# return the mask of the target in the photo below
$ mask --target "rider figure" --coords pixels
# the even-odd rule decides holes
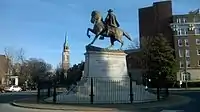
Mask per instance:
[[[107,36],[108,34],[108,33],[109,27],[108,29],[109,26],[114,27],[119,27],[120,26],[118,21],[117,21],[116,17],[113,13],[113,11],[114,10],[110,9],[107,11],[108,13],[106,17],[104,23],[105,21],[105,31]],[[102,40],[105,38],[102,36],[99,38]]]
[[[108,11],[107,17],[105,18],[106,30],[106,34],[108,34],[108,28],[109,26],[114,27],[119,27],[120,26],[118,21],[117,21],[116,17],[113,13],[113,11],[114,10],[110,9]]]

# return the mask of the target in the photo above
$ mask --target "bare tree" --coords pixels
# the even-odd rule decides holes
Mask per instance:
[[[18,50],[12,49],[14,48],[8,48],[8,47],[4,49],[5,54],[9,61],[8,60],[9,70],[10,72],[8,73],[12,74],[13,71],[19,71],[20,73],[20,68],[21,70],[20,65],[24,62],[25,58],[24,54],[25,55],[23,48],[21,48]],[[15,66],[15,65],[19,65],[20,66]]]
[[[140,44],[138,39],[136,38],[134,38],[133,43],[129,44],[127,49],[139,49],[140,48]]]
[[[39,80],[37,78],[43,79],[47,77],[47,74],[46,73],[52,69],[52,68],[51,64],[46,63],[45,61],[41,59],[31,58],[30,59],[26,61],[26,65],[25,67],[28,71],[30,76],[29,76],[34,83],[35,83]]]

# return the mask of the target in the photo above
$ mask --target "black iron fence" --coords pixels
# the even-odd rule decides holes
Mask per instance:
[[[160,94],[163,99],[166,95],[167,97],[166,92],[161,91],[159,92],[153,91],[150,89],[145,89],[145,85],[136,85],[136,84],[131,78],[127,78],[118,80],[118,78],[114,79],[100,78],[87,77],[83,77],[76,85],[70,85],[72,86],[64,85],[60,85],[55,82],[57,81],[51,82],[42,82],[38,83],[38,101],[40,100],[49,99],[48,102],[52,102],[57,103],[55,102],[74,103],[92,103],[90,104],[97,103],[128,103],[141,102],[145,102],[149,101],[156,100],[156,97],[160,99]],[[159,89],[162,90],[164,89]],[[158,93],[159,95],[156,94]]]

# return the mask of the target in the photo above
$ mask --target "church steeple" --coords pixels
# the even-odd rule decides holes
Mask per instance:
[[[65,34],[64,48],[64,51],[68,49],[69,49],[68,41],[68,37],[66,33]]]
[[[68,39],[66,32],[65,35],[65,40],[63,46],[62,60],[62,67],[64,70],[68,70],[70,65],[70,63],[69,60],[70,62],[69,57],[69,50],[70,52],[69,48]]]

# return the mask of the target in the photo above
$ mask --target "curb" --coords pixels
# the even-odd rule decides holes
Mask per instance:
[[[40,107],[26,106],[18,104],[14,102],[11,102],[13,103],[9,103],[13,106],[22,108],[33,109],[48,110],[57,110],[72,111],[82,111],[80,112],[89,111],[97,111],[95,112],[102,111],[116,111],[117,109],[108,108],[104,108],[98,109],[100,108],[96,109],[82,109],[84,108],[80,109],[76,108],[77,109],[73,108],[73,109],[68,108],[70,109],[62,108],[57,109],[59,108],[55,108],[41,107],[43,108]]]
[[[54,104],[58,106],[57,108],[53,108],[52,106],[46,107],[45,106],[41,107],[36,105],[35,107],[34,104],[28,105],[28,104],[23,105],[23,102],[22,104],[18,103],[16,103],[16,101],[9,103],[13,106],[24,108],[34,109],[51,110],[56,110],[73,111],[111,111],[128,110],[142,109],[157,108],[162,108],[173,107],[186,104],[190,102],[192,99],[188,97],[177,95],[173,95],[168,101],[164,99],[161,100],[154,104],[150,104],[154,102],[150,102],[146,103],[128,104],[120,104],[112,105],[111,103],[110,107],[108,104],[106,107],[101,107],[101,105],[97,105],[93,104],[91,105],[79,104],[81,105],[75,104],[77,105],[70,104]],[[43,103],[47,105],[50,104],[54,105],[53,103]],[[174,99],[174,101],[172,100],[176,97],[178,97],[176,101]],[[59,108],[59,105],[62,106]],[[182,99],[184,100],[179,100]],[[81,106],[83,107],[80,107]]]

